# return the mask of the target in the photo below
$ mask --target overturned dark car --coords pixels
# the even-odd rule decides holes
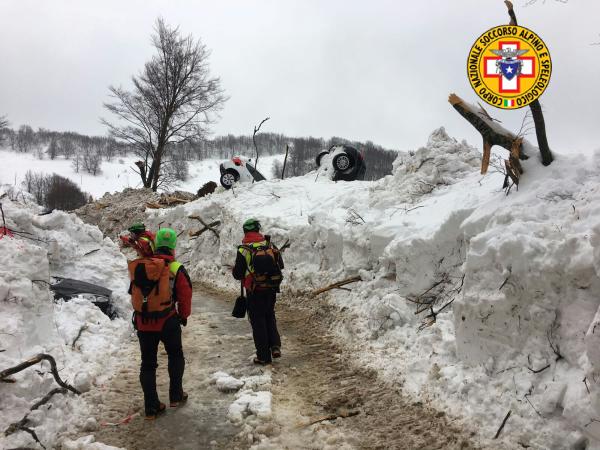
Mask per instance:
[[[106,315],[113,320],[117,315],[112,302],[112,290],[86,282],[73,279],[55,277],[56,282],[50,285],[50,290],[54,292],[55,299],[61,299],[67,301],[74,297],[81,296],[90,300],[95,305]]]
[[[328,150],[324,150],[317,155],[316,162],[319,168],[323,167],[327,170],[333,170],[333,175],[331,179],[334,181],[347,181],[364,180],[367,167],[363,155],[355,148],[348,145],[333,145]]]

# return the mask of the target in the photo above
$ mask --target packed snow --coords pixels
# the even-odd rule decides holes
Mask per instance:
[[[42,208],[33,204],[25,193],[17,194],[6,186],[0,186],[0,200],[9,229],[26,233],[0,239],[0,253],[3,259],[0,268],[0,311],[2,319],[0,323],[0,369],[12,367],[40,353],[47,353],[55,358],[61,378],[83,393],[93,386],[105,382],[118,362],[113,357],[130,330],[127,320],[120,318],[111,320],[87,299],[78,297],[68,301],[56,301],[48,287],[53,277],[68,277],[97,284],[113,290],[114,305],[122,317],[128,316],[127,281],[124,257],[112,241],[103,237],[98,228],[85,224],[73,215],[58,211],[45,215],[38,215]],[[48,448],[59,448],[64,436],[76,428],[93,429],[96,425],[90,410],[91,406],[74,394],[55,394],[49,402],[29,413],[26,426],[33,429],[41,443]],[[50,372],[50,364],[42,362],[13,375],[14,383],[0,383],[0,422],[7,426],[21,420],[35,403],[57,386]],[[35,442],[31,435],[23,431],[0,437],[0,448],[34,447]],[[109,449],[99,443],[86,442],[67,443],[65,448],[86,448]]]
[[[285,252],[286,271],[283,289],[289,300],[321,312],[323,301],[335,307],[331,320],[333,332],[367,365],[378,369],[389,381],[401,384],[405,392],[463,419],[468,428],[477,429],[482,443],[494,436],[508,411],[512,412],[499,439],[510,447],[559,448],[600,445],[600,333],[594,333],[600,320],[600,207],[600,152],[593,157],[556,155],[555,163],[544,168],[529,146],[521,184],[507,196],[501,188],[504,176],[493,169],[485,178],[479,174],[480,152],[469,144],[450,138],[442,128],[433,132],[426,146],[398,157],[392,175],[375,182],[335,182],[314,173],[301,177],[257,183],[227,192],[221,192],[169,210],[148,211],[149,223],[170,225],[179,230],[194,231],[199,223],[188,216],[199,215],[207,222],[221,220],[219,240],[210,232],[193,239],[182,233],[178,252],[195,280],[232,287],[229,269],[242,236],[241,223],[250,216],[256,216],[277,245],[291,239],[291,248]],[[308,294],[317,288],[358,274],[363,281],[350,285],[352,292],[337,290],[312,300]],[[416,315],[417,303],[433,300],[435,305]]]

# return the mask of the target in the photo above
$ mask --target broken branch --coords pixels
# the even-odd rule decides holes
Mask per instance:
[[[493,439],[497,439],[502,431],[504,427],[512,412],[513,411],[509,410],[496,433]]]
[[[44,360],[48,361],[51,366],[51,372],[57,384],[63,388],[67,389],[78,395],[82,394],[72,386],[64,382],[60,377],[58,373],[55,359],[51,355],[47,354],[38,354],[32,358],[18,365],[0,372],[0,381],[9,376],[19,372],[23,370]]]
[[[191,215],[193,216],[188,216],[188,218],[198,220],[204,227],[204,228],[198,235],[205,231],[206,231],[206,229],[210,230],[216,237],[218,240],[220,237],[219,233],[214,227],[219,225],[222,223],[218,220],[213,222],[209,224],[208,224],[198,215]]]
[[[313,292],[312,296],[315,297],[320,294],[329,291],[329,290],[338,289],[343,286],[348,284],[360,281],[362,281],[360,276],[355,276],[350,278],[349,278],[332,284],[326,287],[317,290]]]

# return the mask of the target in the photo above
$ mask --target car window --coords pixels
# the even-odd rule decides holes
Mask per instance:
[[[254,168],[254,166],[249,163],[246,163],[246,167],[250,173],[256,181],[263,181],[267,179],[259,172]]]

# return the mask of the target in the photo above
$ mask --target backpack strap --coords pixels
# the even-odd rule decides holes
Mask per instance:
[[[182,265],[183,264],[178,261],[173,261],[169,263],[169,268],[170,272],[173,276],[174,277],[176,276],[179,270],[179,269]]]

